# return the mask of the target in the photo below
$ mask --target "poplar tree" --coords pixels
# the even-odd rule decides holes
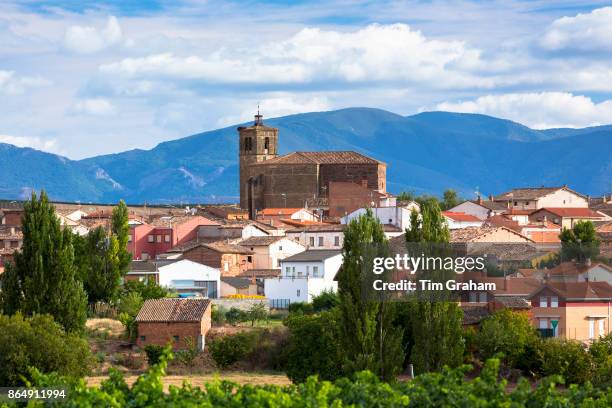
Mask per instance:
[[[118,206],[113,209],[109,231],[99,227],[91,231],[84,237],[78,237],[76,248],[79,276],[83,283],[88,296],[90,305],[99,301],[111,302],[117,296],[122,277],[126,274],[131,260],[131,255],[127,249],[128,238],[129,234],[128,211],[126,204],[121,200]]]
[[[373,257],[389,257],[388,242],[384,234],[382,226],[369,209],[366,213],[348,224],[344,232],[343,263],[338,275],[338,290],[340,301],[340,341],[341,349],[344,354],[344,370],[346,375],[363,370],[370,370],[385,379],[391,379],[396,375],[404,358],[401,344],[402,330],[392,325],[394,305],[373,293],[371,283],[373,279]]]
[[[46,193],[42,191],[39,200],[34,192],[30,201],[25,203],[22,223],[23,233],[23,244],[21,250],[15,253],[14,262],[9,265],[2,278],[2,306],[5,314],[13,314],[20,310],[24,315],[49,314],[68,331],[78,331],[83,329],[86,319],[86,295],[82,285],[77,276],[74,261],[74,251],[72,241],[72,232],[68,229],[62,229],[54,208],[49,202]]]
[[[407,331],[411,333],[412,338],[408,340],[411,346],[410,359],[418,373],[440,370],[444,365],[455,366],[461,364],[464,348],[464,342],[462,336],[462,311],[446,291],[425,293],[405,305],[409,323],[411,327]],[[411,228],[406,233],[406,240],[409,256],[445,257],[451,255],[449,242],[450,234],[437,202],[430,200],[422,203],[420,215],[414,211],[411,215]],[[446,282],[454,272],[442,270],[420,272],[416,278],[424,278],[439,282]]]

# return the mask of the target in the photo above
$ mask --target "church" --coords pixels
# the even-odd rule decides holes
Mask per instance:
[[[278,156],[279,133],[277,128],[266,126],[263,122],[263,117],[258,113],[252,126],[238,128],[239,144],[240,207],[248,210],[252,218],[262,208],[301,208],[313,202],[326,203],[330,182],[350,182],[380,193],[386,193],[386,164],[377,160],[352,151],[293,152],[285,155]]]

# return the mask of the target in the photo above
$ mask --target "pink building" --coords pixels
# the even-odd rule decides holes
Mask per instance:
[[[201,226],[220,225],[202,216],[196,216],[186,215],[184,216],[164,216],[152,218],[149,223],[141,222],[131,222],[130,238],[128,244],[128,250],[133,254],[133,259],[138,260],[153,259],[159,254],[163,253],[176,246],[196,239],[199,227]]]

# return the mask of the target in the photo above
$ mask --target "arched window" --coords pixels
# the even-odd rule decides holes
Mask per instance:
[[[252,148],[252,139],[251,137],[247,137],[246,139],[245,137],[244,150],[246,151],[250,151]]]
[[[264,141],[264,149],[267,151],[269,148],[269,137],[266,137]]]

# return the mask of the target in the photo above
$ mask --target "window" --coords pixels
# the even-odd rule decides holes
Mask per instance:
[[[173,338],[175,342],[178,342],[179,341],[179,337],[178,335],[174,335]]]
[[[324,246],[324,237],[319,237],[318,240],[318,246],[320,247]]]
[[[310,245],[310,246],[314,246],[315,242],[315,238],[314,237],[310,237],[309,241]]]
[[[306,267],[306,274],[309,275],[310,273],[310,267],[308,264]]]
[[[296,293],[297,297],[300,297],[301,293],[300,289],[298,289]]]
[[[514,206],[518,206],[518,202],[516,200],[514,203]]]
[[[264,140],[264,149],[266,150],[266,154],[269,147],[269,137],[266,137]]]
[[[558,297],[556,296],[552,296],[551,299],[551,303],[550,307],[554,308],[558,307]]]
[[[247,262],[250,263],[252,262],[252,256],[248,255],[250,256],[247,256]]]
[[[547,297],[543,296],[540,297],[540,302],[539,307],[544,307],[544,308],[548,307]]]
[[[334,246],[340,246],[340,238],[339,236],[335,236],[334,239]]]
[[[477,293],[475,292],[469,292],[469,303],[476,303],[477,301]]]
[[[393,219],[391,218],[388,219],[388,224],[393,224]]]
[[[154,237],[153,235],[149,235],[148,237],[148,241],[149,243],[153,243],[154,241]]]
[[[525,204],[527,206],[531,203],[528,201],[526,201]]]
[[[170,236],[171,235],[167,234],[165,235],[164,236],[164,242],[169,243],[170,241]]]
[[[281,251],[282,251],[282,246],[279,246],[278,250]]]
[[[227,272],[229,271],[229,263],[226,261],[224,264],[224,271]]]
[[[600,336],[605,336],[605,332],[604,319],[602,319],[598,320],[599,337]]]
[[[539,328],[542,329],[547,329],[548,327],[548,320],[546,318],[543,318],[539,319]]]
[[[479,292],[479,302],[482,303],[486,303],[487,301],[487,293],[485,292]]]
[[[291,267],[290,269],[290,267],[286,267],[285,270],[286,276],[290,276]]]
[[[141,334],[140,339],[141,341],[145,341],[146,340],[146,336],[142,335]]]
[[[162,235],[156,235],[156,239],[157,243],[161,243],[162,241]]]
[[[593,339],[595,336],[595,321],[594,319],[590,319],[589,322],[589,339]]]
[[[130,234],[129,236],[128,234],[128,242],[132,242],[133,238],[134,237]]]

